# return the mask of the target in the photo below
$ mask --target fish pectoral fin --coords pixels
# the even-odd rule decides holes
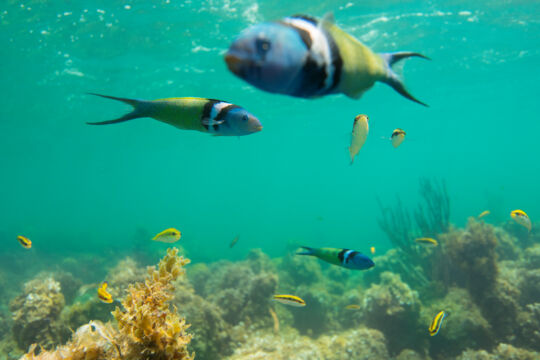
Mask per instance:
[[[357,92],[346,92],[345,95],[352,99],[357,100],[361,98],[364,92],[365,91],[361,91]]]
[[[225,121],[224,119],[220,120],[212,120],[208,118],[204,118],[206,119],[202,119],[201,122],[204,125],[210,126],[215,125],[219,125],[224,123]]]

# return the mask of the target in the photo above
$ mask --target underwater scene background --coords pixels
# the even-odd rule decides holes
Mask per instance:
[[[540,350],[540,267],[538,134],[540,37],[540,4],[536,1],[233,1],[4,1],[0,5],[1,82],[0,115],[0,359],[190,359],[263,359],[538,359]],[[377,52],[416,50],[433,60],[409,59],[402,70],[409,91],[431,107],[425,108],[407,100],[382,83],[355,100],[339,95],[307,100],[260,91],[230,73],[223,58],[231,42],[248,26],[300,13],[321,17],[332,11],[339,26]],[[103,128],[85,125],[123,115],[128,106],[86,94],[90,92],[132,98],[202,97],[220,99],[242,106],[261,120],[263,131],[246,137],[222,137],[182,130],[146,118]],[[355,249],[373,258],[374,268],[356,272],[295,254],[300,246]],[[371,128],[366,142],[351,166],[348,149],[354,116],[367,113]],[[172,245],[150,239],[170,226],[182,231],[182,238]],[[275,294],[292,294],[304,300],[307,306],[290,307],[271,300]],[[510,211],[522,208],[532,220],[531,232],[511,219]],[[395,128],[405,129],[408,137],[396,150],[388,139]],[[431,337],[428,328],[440,310],[446,313],[438,333]],[[96,291],[105,280],[114,302],[99,301]],[[419,236],[437,239],[437,247],[425,247],[414,242]],[[19,234],[32,240],[29,250],[16,240]],[[145,268],[160,263],[152,272]]]

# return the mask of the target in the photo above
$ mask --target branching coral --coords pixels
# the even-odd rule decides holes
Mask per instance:
[[[157,269],[153,267],[148,267],[148,275],[144,282],[137,283],[129,287],[128,294],[122,303],[124,310],[116,308],[112,315],[117,319],[119,331],[128,337],[130,343],[129,350],[131,354],[139,354],[148,359],[191,359],[192,357],[187,350],[187,346],[191,340],[191,335],[185,334],[189,325],[174,312],[170,312],[169,303],[172,299],[174,287],[172,282],[185,272],[183,268],[190,260],[177,256],[178,248],[167,249],[167,254],[160,262]]]

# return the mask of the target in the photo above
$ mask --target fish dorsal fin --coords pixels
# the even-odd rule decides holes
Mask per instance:
[[[321,21],[321,24],[335,24],[335,18],[333,12],[327,12],[323,17]]]
[[[295,18],[302,19],[311,23],[316,24],[318,23],[317,19],[311,16],[302,14],[294,14],[296,15],[291,16],[291,18]]]

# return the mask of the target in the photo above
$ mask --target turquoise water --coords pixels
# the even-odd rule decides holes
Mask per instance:
[[[172,226],[183,232],[181,243],[194,263],[243,259],[251,248],[260,248],[272,257],[282,256],[293,245],[342,247],[367,252],[372,245],[381,250],[392,247],[377,223],[380,212],[376,199],[391,204],[398,193],[406,205],[417,206],[419,178],[444,179],[451,199],[451,222],[462,227],[467,218],[489,208],[493,223],[508,221],[511,209],[523,208],[533,220],[540,218],[538,178],[538,88],[540,53],[540,5],[534,1],[360,1],[139,1],[107,1],[6,1],[0,5],[0,74],[2,95],[0,99],[0,237],[4,259],[28,256],[14,238],[21,233],[33,239],[32,261],[50,269],[52,259],[89,254],[115,261],[134,250],[137,234],[153,234]],[[378,52],[404,50],[419,51],[433,60],[409,59],[402,70],[411,93],[431,106],[427,109],[404,99],[384,84],[378,84],[358,101],[340,95],[307,101],[260,91],[229,73],[222,56],[237,34],[251,24],[299,13],[321,16],[332,10],[339,25]],[[106,127],[89,127],[85,122],[108,120],[122,115],[129,108],[122,104],[90,96],[86,92],[147,99],[190,96],[215,98],[241,105],[262,120],[263,132],[240,138],[214,137],[202,133],[182,131],[148,118]],[[351,167],[347,150],[353,118],[361,112],[370,115],[370,136]],[[394,128],[402,128],[408,133],[405,142],[395,150],[387,139]],[[153,243],[143,246],[162,252],[165,244]],[[241,240],[229,251],[229,243],[238,233]]]

